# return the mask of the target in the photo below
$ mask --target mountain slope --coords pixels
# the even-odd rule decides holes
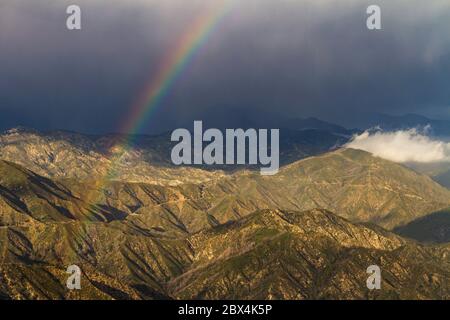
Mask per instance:
[[[183,184],[169,187],[144,184],[134,184],[115,182],[98,186],[94,183],[66,183],[67,188],[77,197],[94,207],[114,209],[120,216],[144,229],[158,228],[165,231],[178,233],[193,232],[232,220],[237,220],[256,210],[265,209],[280,209],[300,211],[321,208],[336,212],[353,222],[371,222],[390,229],[406,224],[418,218],[450,206],[450,192],[427,177],[397,164],[374,157],[364,151],[348,150],[339,150],[325,155],[306,159],[282,168],[276,176],[265,177],[254,171],[242,171],[200,184]]]
[[[41,176],[16,164],[0,160],[0,207],[1,211],[0,220],[0,226],[17,225],[25,225],[36,222],[67,222],[75,220],[102,221],[109,221],[123,218],[123,214],[112,208],[105,206],[98,205],[94,203],[88,203],[73,194],[66,185]]]
[[[31,170],[44,177],[56,179],[97,180],[102,179],[106,176],[113,176],[117,181],[142,182],[165,185],[170,185],[184,183],[199,183],[224,174],[219,171],[214,172],[188,167],[175,167],[170,164],[170,136],[137,136],[129,137],[121,135],[91,136],[61,131],[43,133],[27,129],[20,128],[9,130],[0,136],[0,158],[4,160],[19,164]]]
[[[182,183],[173,186],[115,181],[66,179],[54,180],[42,176],[11,162],[0,161],[0,298],[31,299],[162,299],[170,298],[283,299],[345,298],[356,299],[410,298],[415,299],[449,299],[450,269],[449,245],[424,246],[402,238],[374,225],[358,224],[362,222],[374,223],[387,228],[395,228],[435,211],[449,206],[449,192],[428,178],[404,167],[372,156],[364,151],[341,150],[295,162],[282,168],[278,175],[268,177],[247,169],[200,183]],[[77,292],[65,290],[66,268],[74,263],[83,269],[82,291]],[[382,269],[383,291],[368,291],[365,285],[367,266],[377,263]]]
[[[170,134],[164,134],[157,136],[132,136],[118,135],[92,136],[69,132],[60,131],[44,133],[22,128],[9,130],[0,136],[0,159],[19,164],[45,177],[55,179],[97,180],[107,176],[112,176],[115,180],[125,182],[137,182],[164,185],[176,185],[186,183],[200,183],[216,179],[225,175],[224,171],[234,171],[242,169],[242,166],[216,166],[178,167],[173,165],[171,161],[171,149],[176,144],[171,142]],[[282,129],[280,133],[280,160],[282,164],[291,163],[309,156],[323,153],[347,143],[348,138],[323,130],[296,130]]]
[[[416,246],[384,231],[360,225],[353,225],[324,210],[315,210],[301,213],[266,210],[257,212],[235,223],[199,233],[191,238],[195,254],[191,270],[170,282],[170,288],[177,298],[190,299],[325,299],[382,299],[389,298],[412,299],[437,297],[446,298],[450,293],[449,249],[434,249]],[[382,291],[369,291],[366,286],[366,268],[372,264],[380,265],[383,277]]]
[[[283,168],[279,175],[274,177],[279,183],[281,193],[289,192],[300,197],[299,202],[305,204],[338,212],[344,217],[354,221],[371,222],[390,229],[398,225],[443,208],[449,203],[449,191],[436,183],[427,176],[419,174],[400,165],[375,157],[368,153],[350,149],[343,149],[338,151],[298,162]]]
[[[185,298],[218,299],[310,299],[320,298],[335,299],[382,299],[386,298],[439,299],[450,299],[449,247],[424,247],[405,240],[381,229],[351,223],[323,210],[314,210],[300,213],[274,210],[263,210],[251,214],[239,221],[175,239],[152,235],[132,228],[123,221],[116,222],[35,224],[28,227],[0,227],[0,296],[4,298],[25,299],[145,299]],[[81,291],[72,291],[65,289],[65,269],[74,263],[83,270]],[[366,287],[366,268],[374,263],[382,268],[382,291],[369,291]]]
[[[450,192],[427,177],[401,166],[372,156],[366,152],[353,150],[339,150],[325,155],[306,159],[284,167],[275,176],[265,177],[254,171],[242,171],[199,184],[183,184],[175,186],[162,186],[153,184],[110,182],[91,180],[82,182],[71,180],[55,182],[8,162],[0,162],[0,171],[5,172],[0,179],[0,202],[3,213],[1,220],[3,224],[16,224],[31,218],[41,221],[45,219],[56,220],[104,221],[125,220],[147,230],[157,229],[176,234],[196,231],[229,221],[238,219],[254,211],[262,209],[308,210],[316,208],[323,208],[335,212],[352,221],[359,222],[371,222],[390,229],[400,226],[450,205]],[[20,176],[22,180],[19,190],[13,185]],[[26,215],[17,215],[21,211]]]
[[[427,177],[402,166],[373,156],[366,152],[348,149],[342,149],[337,151],[299,161],[282,168],[276,176],[264,177],[252,172],[238,173],[231,178],[205,183],[205,199],[212,204],[207,211],[222,223],[234,218],[238,218],[257,209],[276,208],[291,210],[308,210],[316,208],[323,208],[335,212],[352,221],[359,222],[371,222],[389,229],[405,224],[415,219],[448,206],[450,199],[450,192]]]
[[[68,276],[64,274],[67,267],[76,264],[83,270],[81,297],[91,298],[133,298],[158,299],[165,298],[164,282],[184,271],[183,266],[189,264],[191,252],[187,242],[183,240],[176,240],[158,237],[144,231],[134,229],[122,222],[108,223],[100,222],[94,223],[74,221],[76,222],[36,223],[28,226],[0,228],[0,270],[3,274],[3,293],[14,298],[28,298],[32,291],[40,298],[68,298],[70,291],[65,288],[65,280]],[[7,279],[20,279],[29,278],[29,282],[23,283]],[[27,284],[33,289],[27,290]],[[31,276],[37,274],[36,278]]]
[[[450,211],[446,209],[428,215],[413,221],[403,226],[394,229],[394,232],[402,236],[414,239],[420,242],[431,243],[450,243]]]

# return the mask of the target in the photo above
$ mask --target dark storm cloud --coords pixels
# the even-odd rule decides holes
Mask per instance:
[[[286,116],[316,116],[352,125],[357,122],[356,115],[368,112],[406,113],[413,112],[449,115],[450,55],[450,6],[447,1],[434,0],[430,1],[342,1],[249,0],[237,1],[232,10],[180,78],[163,105],[147,125],[146,132],[157,131],[183,124],[193,119],[256,117],[270,112]],[[3,0],[0,6],[0,126],[25,125],[46,129],[62,128],[88,132],[115,131],[130,112],[130,107],[174,43],[206,4],[217,0],[129,0],[66,1],[62,0]],[[65,29],[66,7],[74,2],[82,7],[83,31],[71,32]],[[367,5],[376,3],[382,7],[382,31],[368,31],[365,26]]]

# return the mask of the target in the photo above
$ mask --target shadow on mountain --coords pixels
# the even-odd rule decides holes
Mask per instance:
[[[450,208],[445,210],[439,211],[413,221],[403,226],[394,229],[394,232],[402,236],[426,243],[445,243],[450,242]]]
[[[6,188],[4,186],[0,185],[0,197],[3,197],[4,199],[10,206],[18,211],[23,212],[29,215],[31,215],[25,203],[20,200],[16,195]]]

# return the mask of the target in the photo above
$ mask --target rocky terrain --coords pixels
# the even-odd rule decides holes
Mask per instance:
[[[169,133],[156,136],[135,136],[129,137],[122,135],[114,134],[103,136],[93,136],[61,131],[43,133],[30,129],[18,127],[7,131],[0,135],[0,158],[9,161],[19,164],[45,177],[59,179],[96,180],[108,176],[118,181],[147,183],[163,185],[174,185],[192,182],[198,183],[215,179],[224,175],[223,170],[232,171],[242,167],[230,166],[200,167],[174,167],[171,162],[170,153],[174,143],[171,143]],[[340,146],[346,143],[351,136],[314,129],[302,130],[282,129],[280,140],[280,160],[282,164],[290,163],[309,156],[323,153]]]
[[[49,224],[38,223],[25,227],[8,227],[1,230],[1,242],[0,291],[2,297],[18,299],[90,299],[94,298],[121,299],[294,299],[450,299],[450,250],[449,246],[431,247],[419,245],[378,228],[350,223],[328,211],[314,210],[303,212],[290,212],[274,210],[261,210],[253,213],[238,221],[174,239],[132,228],[123,223],[94,223],[80,222]],[[76,264],[83,270],[81,291],[70,291],[65,288],[65,266]],[[383,286],[381,291],[369,291],[366,286],[366,267],[374,264],[380,265],[383,273]]]
[[[229,171],[171,167],[163,155],[164,138],[152,137],[147,142],[120,152],[125,157],[117,162],[120,169],[113,177],[102,177],[109,153],[117,149],[117,138],[91,137],[67,133],[49,134],[16,130],[1,136],[0,187],[0,298],[11,299],[450,299],[450,246],[446,229],[432,227],[420,221],[435,221],[435,212],[450,207],[450,192],[426,176],[362,151],[343,149],[327,152],[299,147],[305,142],[291,137],[291,145],[302,150],[296,161],[288,160],[276,176],[263,176],[249,168]],[[65,285],[67,267],[74,264],[82,268],[82,290],[68,290]],[[366,286],[367,266],[378,264],[382,271],[382,290],[369,291]],[[293,157],[295,148],[289,148],[289,154]]]
[[[21,165],[45,177],[58,179],[99,180],[106,176],[123,181],[176,185],[181,183],[192,182],[196,183],[209,180],[213,177],[223,175],[219,170],[214,172],[192,168],[175,168],[170,165],[170,136],[166,135],[151,137],[146,136],[129,138],[119,135],[91,136],[62,131],[47,133],[42,133],[24,128],[16,128],[5,132],[0,138],[0,150],[1,158]]]

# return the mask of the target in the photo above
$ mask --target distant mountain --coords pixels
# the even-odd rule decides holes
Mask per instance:
[[[231,171],[242,169],[242,166],[175,167],[171,161],[170,154],[174,143],[170,142],[170,133],[153,136],[138,135],[134,136],[117,135],[93,136],[61,131],[43,133],[31,129],[21,128],[16,128],[6,131],[0,138],[0,159],[10,161],[21,165],[43,176],[58,179],[94,179],[106,176],[112,167],[114,171],[114,179],[129,182],[141,182],[165,185],[171,185],[190,182],[195,183],[207,181],[224,174],[221,170]],[[309,129],[305,130],[282,129],[280,133],[281,164],[291,163],[309,156],[324,153],[339,147],[347,142],[348,138],[326,131]],[[121,148],[125,145],[126,149]]]
[[[273,128],[296,130],[294,131],[310,130],[323,131],[335,134],[346,135],[351,135],[358,130],[352,129],[348,129],[342,126],[313,117],[308,117],[304,118],[291,115],[282,115],[278,112],[264,111],[257,109],[244,110],[237,108],[223,108],[214,111],[214,119],[208,119],[203,122],[205,127],[224,129],[229,128],[241,128],[245,129],[252,128],[264,128],[268,129]],[[203,118],[200,116],[196,117],[191,115],[191,119],[185,121],[183,125],[178,125],[178,127],[190,127],[194,121]]]
[[[417,240],[417,241],[429,243],[450,243],[450,209],[445,209],[431,214],[413,221],[404,226],[399,227],[394,230],[399,235]]]
[[[388,131],[401,130],[415,128],[420,128],[422,129],[429,126],[429,130],[432,135],[440,137],[449,138],[450,136],[450,120],[440,120],[432,119],[416,114],[408,114],[399,116],[395,116],[386,114],[370,114],[362,121],[361,126],[362,129],[366,129],[378,126],[382,129]]]
[[[323,121],[316,118],[311,117],[306,119],[299,118],[288,120],[282,121],[279,123],[279,127],[294,130],[317,130],[324,131],[332,133],[350,136],[356,132],[356,130],[350,130],[338,125]]]
[[[450,162],[437,162],[435,163],[408,163],[407,166],[418,172],[424,173],[443,186],[450,189]]]
[[[213,176],[221,176],[220,172],[210,172],[193,168],[178,168],[171,165],[170,158],[170,136],[166,135],[154,136],[134,136],[130,137],[121,135],[90,136],[71,132],[59,131],[44,133],[22,128],[9,130],[0,136],[0,159],[5,160],[19,164],[45,177],[59,179],[95,180],[109,175],[116,180],[162,184],[173,184],[189,182],[195,183],[208,180]]]
[[[450,188],[450,169],[447,170],[439,173],[431,177],[433,178],[433,179],[442,185],[448,188]],[[450,163],[449,165],[446,167],[450,167]]]

